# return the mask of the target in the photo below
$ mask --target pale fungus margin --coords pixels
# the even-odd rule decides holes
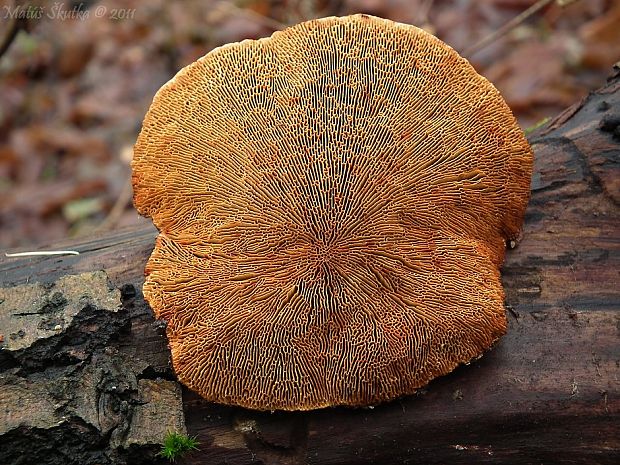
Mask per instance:
[[[415,27],[364,15],[308,21],[256,41],[248,40],[218,48],[186,67],[158,91],[144,121],[132,162],[135,206],[141,214],[152,218],[160,233],[145,271],[144,295],[158,318],[165,320],[175,370],[181,382],[211,401],[259,409],[304,410],[336,405],[367,406],[405,395],[481,355],[505,333],[506,322],[500,274],[506,243],[518,237],[528,199],[533,155],[522,131],[498,91],[455,51],[435,37]]]

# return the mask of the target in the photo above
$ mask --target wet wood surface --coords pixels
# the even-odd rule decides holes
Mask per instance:
[[[509,328],[507,335],[481,359],[431,383],[417,394],[369,409],[330,408],[311,412],[260,412],[211,404],[184,389],[183,394],[185,421],[189,435],[197,435],[201,448],[178,462],[191,464],[360,464],[381,463],[436,464],[508,463],[515,464],[561,463],[620,464],[620,80],[617,74],[605,85],[529,137],[536,157],[531,201],[527,211],[522,240],[507,254],[503,272]],[[172,379],[164,337],[158,334],[150,312],[142,298],[143,269],[157,232],[151,227],[57,245],[80,251],[80,256],[10,259],[0,258],[0,287],[51,281],[67,275],[104,269],[113,285],[132,294],[122,305],[131,305],[131,333],[120,338],[122,349],[157,366],[150,372]]]

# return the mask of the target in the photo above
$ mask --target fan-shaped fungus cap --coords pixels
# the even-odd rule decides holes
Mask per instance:
[[[505,331],[506,323],[499,269],[504,257],[505,241],[517,237],[527,202],[533,157],[527,141],[497,90],[450,47],[416,27],[363,15],[309,21],[256,41],[248,40],[218,48],[179,72],[155,97],[136,145],[133,166],[134,203],[141,214],[151,217],[161,233],[146,269],[145,296],[158,318],[165,319],[174,367],[181,382],[211,401],[260,409],[302,410],[337,405],[364,406],[406,395],[484,353]]]

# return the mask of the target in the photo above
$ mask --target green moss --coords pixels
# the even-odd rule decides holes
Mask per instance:
[[[525,135],[528,136],[536,130],[540,128],[550,121],[551,117],[546,117],[540,120],[532,126],[529,127],[524,130]]]
[[[191,437],[174,432],[168,432],[162,444],[162,447],[158,455],[168,459],[172,462],[187,452],[193,450],[198,450],[199,443],[195,437]]]

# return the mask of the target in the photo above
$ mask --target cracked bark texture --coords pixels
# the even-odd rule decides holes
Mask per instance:
[[[133,286],[125,286],[122,291],[112,285],[103,270],[60,276],[56,279],[1,287],[0,292],[0,333],[3,342],[0,354],[0,464],[100,464],[151,463],[167,430],[185,432],[180,385],[173,380],[162,337],[151,331],[160,344],[156,352],[136,352],[132,344],[148,337],[149,327],[140,329],[140,316],[145,316],[149,326],[152,321],[146,305],[135,305]],[[135,340],[132,332],[140,330]]]
[[[617,69],[606,85],[569,109],[529,137],[536,156],[531,202],[527,211],[523,239],[507,254],[502,273],[509,323],[508,334],[483,358],[431,383],[417,394],[370,409],[332,408],[309,412],[260,412],[211,404],[183,389],[183,411],[179,399],[179,386],[171,374],[163,327],[155,321],[141,294],[144,266],[156,236],[155,229],[131,230],[58,247],[80,250],[80,256],[13,259],[0,259],[0,280],[4,301],[0,305],[0,333],[3,339],[0,363],[0,463],[152,463],[156,449],[152,441],[170,425],[181,422],[184,410],[188,434],[199,436],[200,449],[177,462],[188,464],[359,464],[382,463],[435,464],[508,463],[565,463],[614,464],[620,462],[620,217],[620,76]],[[58,291],[69,277],[104,269],[112,287],[101,291],[109,303],[102,304],[93,297],[74,308],[81,295]],[[36,333],[48,342],[31,341]],[[80,289],[91,289],[85,280]]]

